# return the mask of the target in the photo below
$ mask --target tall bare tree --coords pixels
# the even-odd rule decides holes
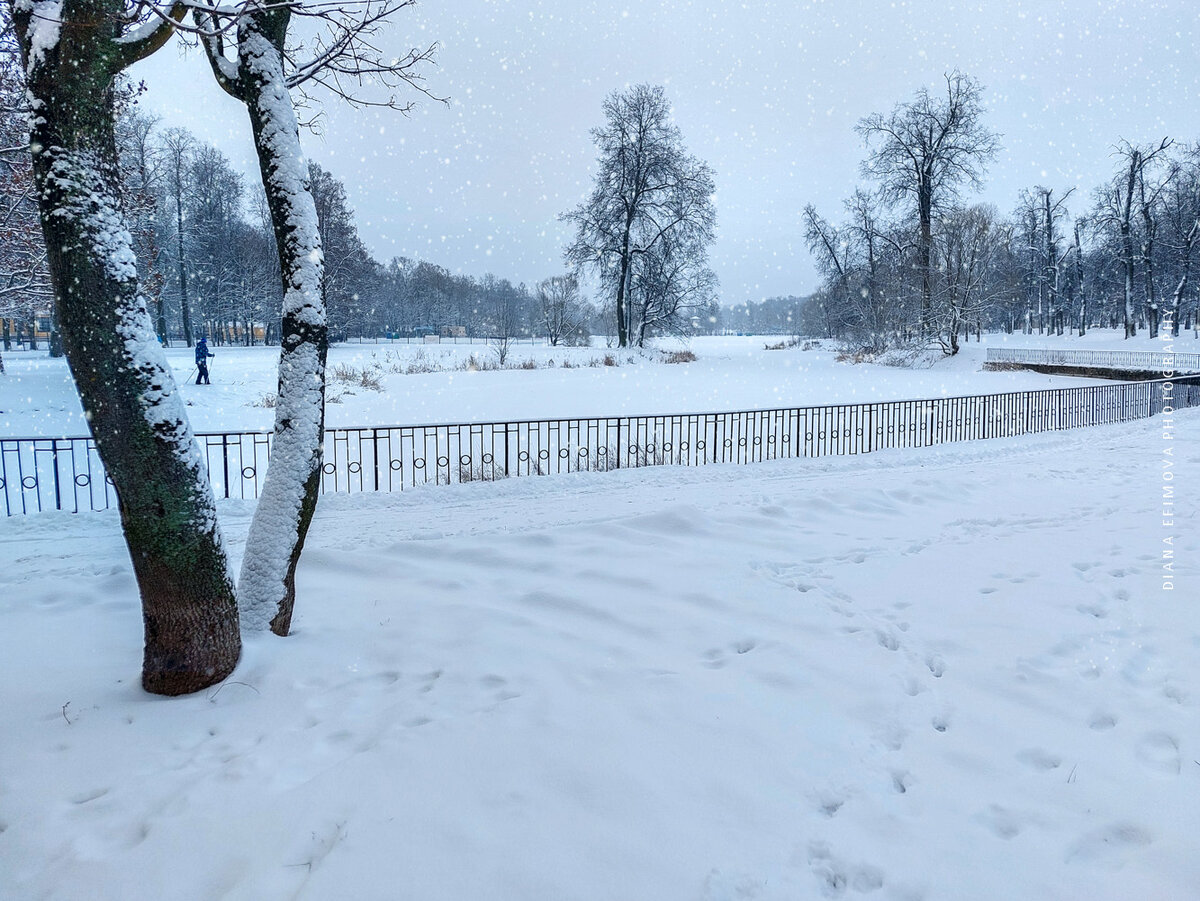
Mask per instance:
[[[599,152],[598,169],[592,191],[582,204],[562,217],[576,227],[576,237],[565,253],[568,263],[577,269],[591,269],[597,273],[613,301],[619,347],[628,346],[634,322],[629,297],[636,258],[653,252],[675,232],[700,229],[711,232],[715,215],[712,197],[715,191],[712,171],[707,165],[687,154],[679,128],[674,123],[663,87],[640,84],[610,95],[603,104],[605,124],[591,132]]]
[[[1117,247],[1124,273],[1124,295],[1123,314],[1126,339],[1135,337],[1137,332],[1137,313],[1134,302],[1137,258],[1134,218],[1138,210],[1139,190],[1146,166],[1164,154],[1173,142],[1167,137],[1157,144],[1145,146],[1123,141],[1116,147],[1114,154],[1118,161],[1118,170],[1112,181],[1098,192],[1097,221],[1118,234]]]
[[[190,187],[188,178],[191,166],[191,157],[196,147],[195,137],[184,128],[171,128],[161,136],[162,150],[165,164],[167,184],[175,214],[176,264],[183,333],[186,345],[190,347],[194,344],[187,264],[185,223],[187,200]]]
[[[537,283],[535,295],[540,322],[546,333],[550,346],[566,345],[571,346],[586,344],[589,338],[588,323],[592,314],[588,304],[581,298],[578,277],[568,274],[549,278]]]
[[[956,199],[960,184],[979,186],[987,165],[998,151],[998,136],[983,126],[982,88],[977,81],[956,70],[944,76],[945,94],[935,95],[922,87],[913,100],[897,105],[890,114],[874,114],[860,121],[856,129],[872,151],[863,166],[864,174],[878,181],[884,197],[893,203],[912,202],[916,216],[916,264],[921,280],[921,321],[928,319],[933,295],[933,225],[936,209]]]

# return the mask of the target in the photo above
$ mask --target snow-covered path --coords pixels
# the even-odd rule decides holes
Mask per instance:
[[[35,516],[0,522],[0,687],[7,723],[0,740],[0,874],[11,897],[118,899],[768,899],[834,897],[909,899],[1184,899],[1199,885],[1200,631],[1195,500],[1200,492],[1200,416],[1184,412],[1169,442],[1159,420],[1062,434],[860,458],[571,476],[323,500],[301,568],[295,637],[252,639],[233,679],[204,696],[162,701],[137,690],[141,617],[115,514]],[[232,503],[221,508],[236,557],[253,508]],[[1173,446],[1174,524],[1162,526],[1163,447]],[[1173,591],[1161,588],[1164,537],[1174,536]]]

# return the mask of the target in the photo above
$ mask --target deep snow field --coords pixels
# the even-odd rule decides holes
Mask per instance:
[[[980,372],[988,342],[1024,347],[1097,347],[1115,349],[1161,350],[1162,342],[1142,338],[1125,343],[1116,332],[1094,332],[1085,338],[991,335],[981,344],[971,341],[956,358],[939,360],[928,369],[911,369],[836,361],[836,342],[822,342],[823,350],[763,350],[780,337],[694,338],[688,345],[698,358],[693,364],[663,364],[659,352],[611,351],[602,347],[566,348],[521,344],[511,347],[508,364],[555,362],[554,369],[487,371],[457,370],[474,355],[478,361],[495,361],[495,350],[483,344],[342,344],[331,348],[328,367],[371,368],[380,378],[381,391],[330,383],[330,393],[341,401],[327,405],[328,427],[384,426],[545,418],[723,411],[999,392],[1083,384],[1081,380],[1021,372]],[[274,410],[254,405],[276,390],[278,347],[213,347],[212,386],[182,384],[194,430],[204,432],[271,429]],[[0,437],[86,436],[86,424],[65,362],[40,351],[5,354],[8,376],[0,379]],[[181,345],[166,351],[181,383],[194,373],[193,351]],[[414,362],[444,371],[407,374]],[[1175,347],[1182,351],[1198,344],[1189,333]],[[618,366],[588,366],[611,355]],[[672,350],[683,345],[669,340],[659,347]]]
[[[1194,898],[1200,881],[1200,613],[1196,497],[1200,495],[1200,413],[1184,410],[1166,440],[1161,419],[1072,432],[853,457],[690,469],[656,468],[322,498],[301,565],[294,636],[249,636],[239,669],[222,685],[192,697],[162,700],[139,690],[142,618],[117,513],[31,515],[0,520],[0,898],[106,901],[333,899],[664,901],[823,898],[1170,901]],[[775,405],[752,388],[776,377],[786,398],[831,399],[871,390],[897,397],[1045,381],[1044,375],[978,372],[981,350],[922,373],[836,363],[814,351],[752,352],[762,338],[694,343],[699,363],[561,371],[586,375],[549,399],[530,396],[560,371],[396,375],[353,418],[382,409],[411,420],[419,384],[435,388],[426,419],[518,416],[524,405],[610,402],[585,376],[665,381],[660,393],[616,398],[639,409]],[[269,423],[269,410],[200,402],[199,429]],[[224,501],[218,506],[236,571],[254,504]],[[1170,460],[1177,515],[1163,525],[1163,460]],[[1164,590],[1162,552],[1172,538],[1172,590]],[[29,432],[19,410],[0,419],[8,433]],[[13,353],[10,374],[40,371]],[[270,385],[268,365],[241,388]]]

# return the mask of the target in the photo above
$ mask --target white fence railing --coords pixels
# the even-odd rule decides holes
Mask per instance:
[[[1065,349],[988,347],[986,361],[990,363],[1008,363],[1075,366],[1144,371],[1163,375],[1200,372],[1200,353],[1184,353],[1141,351],[1071,350]]]

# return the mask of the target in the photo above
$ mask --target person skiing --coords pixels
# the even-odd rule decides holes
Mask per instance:
[[[207,359],[216,356],[208,349],[206,337],[201,337],[198,342],[195,348],[195,358],[198,371],[196,382],[197,385],[204,384],[211,384],[209,375]]]

